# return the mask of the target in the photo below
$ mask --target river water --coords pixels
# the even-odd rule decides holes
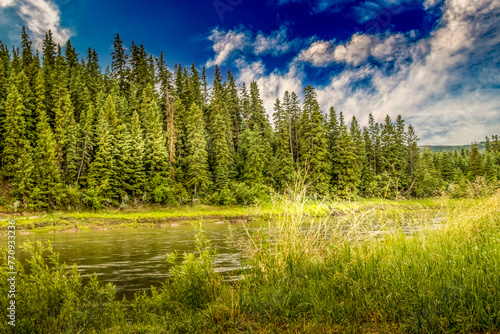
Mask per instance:
[[[39,241],[44,242],[50,241],[55,252],[60,254],[60,262],[69,265],[76,264],[81,276],[85,279],[89,276],[96,273],[101,283],[110,283],[115,284],[118,298],[126,297],[132,299],[135,293],[146,290],[153,286],[160,286],[169,275],[170,264],[166,262],[166,254],[176,251],[180,254],[196,251],[195,236],[196,231],[193,225],[187,224],[171,224],[158,227],[147,227],[38,234],[16,235],[16,243],[18,250],[25,241],[35,242]],[[205,236],[218,253],[216,260],[217,271],[223,273],[227,280],[237,279],[237,270],[242,268],[242,249],[249,239],[247,232],[252,236],[259,228],[259,222],[246,227],[241,223],[232,224],[222,222],[202,224]],[[379,225],[373,225],[368,228],[368,233],[375,236],[389,233],[393,233],[399,229],[389,229]],[[402,227],[405,233],[410,234],[421,229],[422,225],[409,216],[404,219],[411,224]],[[437,228],[442,222],[442,218],[436,215],[428,222]],[[7,236],[0,236],[1,245],[7,245]],[[21,261],[26,261],[22,251],[17,253]],[[349,230],[349,226],[339,226],[343,230]]]
[[[156,227],[116,229],[60,233],[34,234],[17,235],[16,242],[19,250],[24,242],[50,241],[55,252],[60,254],[60,261],[70,265],[76,264],[81,275],[84,279],[92,274],[97,274],[100,282],[105,283],[110,282],[116,286],[118,297],[132,298],[136,292],[148,289],[152,286],[159,286],[169,276],[168,272],[170,267],[166,260],[167,253],[177,251],[181,254],[196,251],[194,226],[187,224],[173,224],[168,226]],[[217,251],[218,255],[216,261],[217,271],[224,273],[228,280],[234,279],[235,271],[241,268],[241,255],[244,243],[249,239],[243,224],[223,224],[212,223],[202,225],[206,237]],[[22,251],[17,253],[23,263],[25,259]],[[256,229],[250,227],[249,231]]]

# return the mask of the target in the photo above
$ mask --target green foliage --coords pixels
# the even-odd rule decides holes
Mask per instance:
[[[38,110],[39,120],[37,126],[38,139],[35,154],[35,188],[33,192],[33,206],[42,208],[47,206],[52,208],[56,207],[61,201],[61,195],[63,186],[60,171],[57,163],[56,144],[52,130],[49,125],[49,121],[44,109],[41,106]],[[43,99],[40,99],[38,103],[43,103]],[[38,78],[41,78],[40,73]],[[44,96],[40,95],[41,98]]]
[[[379,331],[439,333],[443,332],[496,333],[500,328],[500,292],[497,288],[500,283],[499,209],[500,203],[498,190],[486,199],[452,201],[442,198],[435,202],[446,207],[444,219],[436,229],[435,214],[423,210],[419,215],[419,228],[408,234],[406,221],[390,222],[386,210],[354,209],[335,219],[336,224],[332,224],[331,217],[311,217],[306,209],[311,204],[301,180],[294,179],[296,188],[280,196],[274,207],[276,214],[259,229],[250,235],[241,272],[237,281],[224,281],[224,275],[217,272],[216,263],[217,252],[204,237],[201,224],[195,229],[196,251],[179,257],[177,253],[167,255],[167,260],[172,266],[169,277],[160,288],[137,294],[132,300],[116,300],[114,286],[102,286],[94,275],[84,284],[76,267],[69,268],[60,262],[50,246],[25,244],[30,272],[26,273],[19,262],[16,283],[16,328],[9,326],[6,321],[0,323],[1,333],[100,333],[223,332],[256,331],[267,333],[286,332],[345,332]],[[8,291],[10,277],[5,261],[8,251],[1,249],[0,289]],[[10,300],[6,293],[0,296],[0,306],[6,311]],[[387,225],[388,233],[370,232],[374,225]],[[314,205],[314,212],[322,212],[324,207]]]
[[[316,98],[316,94],[312,86],[307,86],[304,90],[304,104],[300,124],[299,142],[300,150],[300,159],[302,166],[307,172],[307,182],[312,184],[311,190],[315,195],[323,196],[328,194],[330,177],[329,174],[330,169],[328,148],[328,144],[326,135],[325,122],[323,116]]]
[[[210,90],[207,83],[207,70],[193,64],[188,68],[176,64],[170,73],[163,51],[158,59],[147,53],[144,45],[132,42],[128,50],[118,33],[114,39],[111,66],[105,70],[100,67],[98,53],[90,47],[82,58],[69,40],[63,48],[56,44],[50,31],[46,33],[40,60],[26,30],[21,29],[21,48],[10,49],[0,41],[0,167],[7,201],[20,201],[25,209],[54,208],[80,208],[82,201],[91,208],[118,206],[131,199],[136,203],[183,203],[201,196],[210,203],[248,203],[257,198],[264,200],[271,191],[283,192],[300,169],[305,172],[310,194],[322,197],[346,198],[354,195],[392,198],[434,196],[446,191],[455,196],[468,196],[467,185],[475,183],[478,177],[484,177],[485,183],[494,188],[500,178],[500,142],[497,134],[486,138],[485,142],[464,146],[461,151],[420,153],[415,129],[399,115],[394,122],[388,114],[380,125],[370,113],[366,128],[359,127],[364,122],[353,117],[349,124],[343,114],[331,107],[328,120],[321,110],[313,87],[306,86],[302,105],[296,92],[286,92],[275,104],[272,127],[257,82],[239,83],[229,71],[225,80],[218,66],[214,66],[214,81]]]
[[[115,288],[110,284],[103,286],[97,280],[97,276],[91,276],[89,281],[84,285],[75,265],[70,268],[60,262],[58,256],[53,250],[49,242],[46,247],[39,242],[35,245],[30,243],[25,244],[24,248],[27,253],[30,270],[28,275],[18,262],[17,266],[19,273],[16,278],[16,327],[11,327],[5,320],[0,326],[2,333],[67,333],[96,331],[101,332],[117,324],[123,324],[125,319],[120,302],[115,300]],[[7,291],[7,278],[11,277],[8,272],[5,262],[0,268],[1,287],[3,291]],[[0,298],[0,303],[3,309],[7,309],[9,301],[5,292]],[[6,260],[6,252],[2,250],[1,258]]]
[[[198,191],[200,193],[206,192],[211,182],[208,166],[208,154],[206,149],[207,145],[205,135],[205,129],[201,107],[199,107],[194,103],[190,107],[187,123],[187,166],[187,187],[194,187],[193,195],[196,199]]]
[[[277,163],[275,167],[275,172],[276,182],[279,190],[285,189],[292,179],[294,171],[293,151],[290,131],[291,127],[291,117],[286,110],[283,109],[279,99],[277,99],[274,108],[274,123],[276,131],[276,136],[275,147],[276,145],[275,158]]]
[[[215,261],[217,253],[211,246],[209,241],[205,239],[203,232],[201,222],[197,228],[195,237],[196,239],[196,253],[185,253],[181,262],[177,264],[178,252],[170,253],[167,257],[167,262],[175,266],[168,272],[173,276],[164,284],[163,288],[169,295],[172,301],[181,305],[181,307],[190,310],[202,308],[212,301],[217,299],[221,289],[222,280],[222,276],[215,272]]]
[[[18,92],[16,86],[12,83],[5,105],[5,110],[6,116],[4,125],[5,127],[5,137],[4,146],[2,154],[3,172],[3,176],[11,182],[13,189],[13,195],[16,200],[21,200],[25,208],[28,206],[30,192],[33,187],[33,167],[32,149],[27,134],[27,127],[24,115],[26,114],[21,95]]]

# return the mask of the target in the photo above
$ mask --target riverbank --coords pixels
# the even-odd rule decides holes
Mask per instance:
[[[195,223],[201,220],[207,222],[242,223],[259,219],[266,219],[274,215],[281,215],[283,211],[280,206],[269,203],[264,203],[257,206],[229,206],[189,205],[170,208],[166,207],[142,207],[122,209],[113,209],[97,211],[22,212],[18,213],[10,211],[6,208],[0,211],[0,234],[7,234],[8,221],[14,219],[18,230],[22,233],[43,233],[72,232],[120,228],[155,227],[173,224],[188,224]],[[309,202],[303,209],[304,215],[311,217],[341,216],[374,210],[388,214],[402,214],[420,211],[428,211],[445,210],[449,206],[466,201],[472,204],[476,200],[453,200],[441,198],[429,198],[414,200],[393,201],[382,199],[365,199],[357,201],[329,202]]]
[[[174,266],[163,286],[137,295],[132,300],[117,300],[113,286],[99,284],[97,277],[84,285],[75,268],[66,267],[43,245],[28,245],[31,259],[31,275],[18,275],[16,299],[17,330],[34,333],[181,333],[361,333],[500,333],[500,192],[493,197],[461,202],[448,201],[444,206],[426,205],[431,210],[422,210],[420,229],[408,231],[405,227],[410,225],[406,212],[416,209],[408,206],[403,210],[381,209],[376,205],[364,210],[360,207],[339,215],[334,224],[322,217],[314,219],[305,211],[312,203],[299,194],[283,199],[276,207],[274,216],[268,222],[268,233],[253,233],[248,241],[245,256],[245,268],[239,280],[228,282],[216,271],[215,252],[201,230],[197,234],[197,252],[181,256],[172,253],[166,258]],[[0,287],[6,289],[7,270],[3,266],[0,272]],[[0,305],[5,311],[8,301],[6,296],[0,296]],[[3,322],[0,326],[7,334],[13,330]],[[436,210],[442,218],[436,227]],[[374,226],[387,233],[377,234]],[[52,271],[47,268],[47,262],[51,262]]]

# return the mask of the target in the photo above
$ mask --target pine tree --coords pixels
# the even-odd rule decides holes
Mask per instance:
[[[211,145],[212,157],[212,163],[215,191],[219,192],[227,188],[229,181],[229,167],[230,161],[229,150],[227,144],[227,127],[222,115],[217,113],[214,117],[212,128],[212,141]]]
[[[131,176],[129,180],[131,186],[132,196],[136,198],[143,194],[145,184],[147,183],[146,179],[144,162],[145,150],[145,146],[142,127],[141,126],[141,122],[138,114],[135,110],[132,115],[130,127],[131,147],[130,155],[131,161]]]
[[[43,70],[46,95],[46,100],[47,112],[52,126],[54,118],[51,112],[54,105],[53,100],[52,94],[53,88],[52,69],[54,68],[56,61],[56,45],[53,40],[52,33],[50,30],[46,34],[43,43]]]
[[[76,51],[76,50],[72,45],[71,41],[69,39],[68,41],[65,48],[65,61],[72,75],[74,74],[74,70],[78,69],[80,66],[79,59],[79,55]]]
[[[233,146],[235,151],[238,151],[239,140],[241,128],[242,119],[240,107],[240,103],[238,95],[238,91],[236,83],[234,78],[230,71],[228,71],[228,81],[225,88],[224,97],[226,106],[229,113],[231,123],[232,135]]]
[[[120,38],[120,35],[117,33],[114,40],[113,46],[114,50],[112,54],[112,60],[111,67],[113,76],[118,82],[121,91],[128,91],[128,84],[127,80],[128,72],[127,64],[128,56],[126,53],[125,47],[123,46],[123,42]]]
[[[375,173],[378,174],[380,166],[380,153],[381,149],[380,144],[380,131],[379,124],[375,122],[374,116],[371,112],[369,115],[369,124],[368,128],[369,138],[371,140],[367,141],[367,145],[368,143],[367,149],[367,153],[368,159]]]
[[[250,120],[251,110],[250,97],[245,83],[243,81],[240,94],[240,107],[243,119],[245,122],[247,126]]]
[[[330,177],[331,185],[336,189],[336,184],[338,179],[336,170],[337,170],[336,164],[338,163],[340,158],[338,154],[337,148],[339,144],[340,135],[342,130],[339,123],[335,109],[332,106],[329,111],[329,118],[327,130],[328,146],[330,154],[330,169],[331,173]]]
[[[206,70],[204,65],[202,69],[202,73],[201,77],[202,77],[201,87],[203,98],[203,104],[204,106],[207,105],[209,100],[210,100],[209,95],[208,85],[207,83]]]
[[[250,113],[248,121],[248,126],[252,129],[257,126],[264,131],[269,127],[269,122],[263,106],[263,103],[260,97],[260,94],[257,82],[253,81],[250,85]]]
[[[86,60],[84,68],[86,83],[88,89],[92,100],[95,100],[100,89],[103,82],[100,68],[98,55],[95,49],[88,48],[87,53]],[[99,105],[98,111],[100,107]]]
[[[360,178],[359,189],[363,191],[368,187],[367,183],[371,180],[366,180],[365,177],[370,177],[370,173],[371,167],[368,163],[366,153],[366,148],[365,143],[361,129],[357,120],[353,115],[350,127],[350,133],[355,145],[355,149],[357,157],[356,165],[357,172],[359,172]]]
[[[469,158],[469,167],[468,171],[467,176],[470,181],[472,181],[478,176],[482,176],[484,175],[484,171],[481,153],[480,153],[476,142],[471,145],[471,150]]]
[[[23,25],[21,33],[22,57],[22,61],[24,71],[25,70],[29,69],[33,60],[32,42],[31,41],[25,27]]]
[[[194,63],[192,63],[189,76],[187,77],[188,91],[188,95],[187,106],[191,106],[194,103],[198,105],[202,105],[203,101],[203,96],[201,88],[201,83],[200,78],[198,72]]]
[[[205,128],[202,111],[194,102],[189,110],[187,122],[187,150],[186,173],[186,184],[189,188],[193,188],[193,198],[197,198],[198,193],[204,193],[208,188],[210,184],[210,175],[208,167],[208,160],[207,145],[205,135]]]
[[[328,194],[330,178],[329,173],[330,169],[328,147],[328,143],[325,128],[326,124],[318,103],[316,99],[316,94],[312,86],[307,86],[304,90],[304,102],[301,120],[299,143],[300,147],[301,164],[307,172],[307,176],[306,181],[312,185],[312,193],[323,196]]]
[[[398,179],[399,187],[400,189],[409,186],[410,182],[409,176],[407,172],[408,155],[408,151],[406,145],[407,140],[406,136],[405,127],[405,121],[403,120],[401,115],[397,115],[394,137],[394,142],[392,150],[391,150],[394,154],[394,159],[393,163]]]
[[[357,193],[361,178],[361,166],[359,165],[358,154],[356,148],[356,144],[347,129],[345,123],[340,129],[340,133],[335,150],[336,152],[334,163],[334,190],[336,190],[336,195],[342,198],[351,196]]]
[[[382,159],[380,162],[380,170],[387,175],[393,175],[393,171],[395,158],[394,157],[396,153],[392,151],[395,145],[395,131],[394,126],[391,119],[389,115],[385,116],[384,123],[382,126],[381,135],[381,153]]]
[[[84,179],[87,173],[87,169],[91,162],[92,158],[92,154],[94,147],[94,140],[95,132],[94,123],[95,115],[94,108],[93,104],[89,104],[87,110],[81,115],[80,120],[80,129],[81,129],[79,141],[79,164],[77,176],[76,183],[80,183],[80,179]]]
[[[162,100],[164,102],[168,100],[167,94],[170,95],[175,91],[172,86],[171,79],[172,75],[168,68],[165,60],[163,50],[160,54],[160,58],[157,59],[156,64],[158,74],[157,79],[160,89]],[[166,105],[161,105],[161,108],[165,109]]]
[[[143,106],[145,138],[145,151],[144,160],[147,177],[149,181],[146,187],[148,191],[151,195],[154,202],[162,202],[169,201],[171,196],[171,185],[169,173],[169,154],[166,145],[163,130],[163,126],[157,104],[155,99],[149,99],[143,102]],[[147,86],[146,90],[152,89]]]
[[[452,160],[451,154],[444,150],[441,154],[441,160],[440,164],[441,166],[440,170],[442,179],[447,182],[451,182],[453,180],[455,172]]]
[[[419,149],[417,143],[419,139],[416,135],[413,126],[409,124],[408,130],[407,137],[406,135],[407,140],[408,158],[408,166],[410,178],[413,180],[415,180],[414,176],[415,174],[419,159],[420,154],[419,153]]]
[[[37,125],[37,130],[38,136],[36,149],[34,157],[35,163],[35,179],[36,189],[32,193],[37,195],[35,199],[37,207],[49,207],[54,208],[58,206],[62,200],[61,195],[63,187],[60,171],[57,163],[56,144],[52,130],[49,125],[48,118],[45,112],[45,108],[37,103],[39,119]],[[44,102],[41,99],[37,102]]]
[[[33,171],[32,150],[27,135],[26,122],[24,116],[26,113],[22,97],[13,83],[10,88],[5,107],[6,114],[5,125],[5,139],[2,157],[3,165],[3,174],[6,179],[10,181],[13,189],[12,193],[14,198],[20,200],[26,209],[29,202],[30,195],[33,185]]]
[[[276,131],[276,148],[275,155],[277,163],[275,175],[277,185],[279,190],[284,190],[287,185],[289,185],[292,179],[294,170],[293,165],[293,152],[291,149],[290,123],[289,116],[282,107],[279,99],[277,99],[274,108],[274,123]]]
[[[438,191],[440,187],[440,180],[439,176],[432,159],[432,154],[430,149],[426,149],[421,156],[417,169],[418,173],[414,188],[414,194],[418,197],[423,197],[434,196]]]
[[[262,184],[263,182],[264,155],[262,141],[261,133],[259,126],[255,125],[254,129],[247,128],[244,135],[245,139],[245,146],[246,156],[243,174],[243,179],[251,186],[258,184]]]
[[[27,136],[31,146],[33,147],[35,143],[36,137],[36,115],[32,114],[35,109],[35,97],[31,88],[29,80],[24,71],[21,71],[16,78],[16,86],[20,95],[21,95],[24,107],[24,117],[26,125]]]
[[[107,200],[111,200],[116,198],[116,184],[117,186],[116,163],[113,153],[113,148],[112,137],[110,133],[110,128],[104,109],[101,109],[99,115],[96,129],[97,147],[94,160],[90,164],[88,176],[88,188],[94,190],[98,195],[98,201],[101,202]]]

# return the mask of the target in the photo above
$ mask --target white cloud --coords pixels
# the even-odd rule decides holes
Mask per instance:
[[[399,57],[407,56],[407,48],[408,40],[405,35],[399,33],[392,35],[387,35],[384,37],[361,34],[354,34],[347,43],[335,45],[335,41],[316,41],[298,55],[297,60],[307,62],[316,67],[323,67],[328,66],[335,62],[358,66],[366,62],[371,55],[379,61],[387,61]]]
[[[262,97],[268,114],[272,114],[272,105],[277,97],[282,97],[285,90],[301,92],[305,75],[303,64],[309,64],[316,67],[325,67],[335,62],[346,65],[343,71],[334,73],[326,85],[317,89],[318,101],[325,112],[331,105],[349,117],[353,115],[366,124],[367,117],[370,112],[381,122],[387,113],[394,119],[399,114],[416,128],[422,144],[464,144],[483,139],[485,135],[497,134],[500,127],[500,110],[498,64],[500,57],[500,28],[496,20],[500,12],[500,2],[493,0],[446,0],[442,8],[444,14],[430,36],[416,40],[416,33],[388,33],[384,35],[368,35],[356,34],[346,43],[338,44],[334,41],[316,40],[297,54],[285,71],[274,70],[267,73],[263,61],[249,62],[241,60],[236,64],[240,71],[238,78],[239,82],[257,81],[261,89]],[[381,62],[381,66],[369,61],[370,56]],[[385,64],[386,60],[393,65],[389,72]]]
[[[319,40],[321,41],[316,41],[311,44],[308,49],[302,50],[298,57],[298,60],[309,62],[314,66],[319,67],[327,66],[331,64],[336,61],[336,57],[340,57],[342,55],[335,55],[335,49],[332,41],[323,41]]]
[[[213,29],[208,39],[213,42],[213,49],[215,53],[214,58],[209,60],[206,64],[207,68],[216,65],[220,65],[228,60],[231,56],[239,51],[244,51],[255,55],[262,56],[268,54],[275,56],[281,55],[292,50],[294,45],[298,43],[299,39],[288,41],[286,25],[282,25],[278,30],[272,31],[267,35],[260,31],[256,35],[242,26],[236,28],[232,30],[223,30],[217,27]]]
[[[3,8],[10,7],[14,5],[14,0],[0,0],[0,8]]]
[[[291,49],[292,43],[289,42],[287,38],[287,31],[286,26],[282,25],[278,30],[273,31],[267,36],[263,33],[259,31],[255,39],[254,46],[254,54],[259,55],[271,54],[277,56],[285,53]]]
[[[208,39],[215,43],[213,45],[213,49],[215,53],[215,57],[207,62],[206,66],[209,67],[222,64],[223,62],[227,60],[231,53],[237,50],[242,50],[247,46],[248,42],[248,37],[246,32],[244,31],[239,32],[234,30],[225,31],[218,28],[214,28],[212,32]]]
[[[19,26],[24,25],[30,33],[30,36],[33,41],[35,48],[41,50],[43,41],[45,34],[48,30],[52,31],[54,41],[60,44],[64,44],[74,33],[71,29],[61,26],[61,13],[57,5],[51,0],[0,0],[0,7],[13,7],[18,17],[6,16],[5,12],[0,12],[6,25],[19,31]],[[20,32],[16,31],[17,35]]]
[[[294,63],[290,64],[286,72],[287,73],[280,73],[277,69],[270,73],[266,73],[264,64],[260,61],[250,63],[241,59],[236,62],[236,65],[239,70],[239,74],[237,77],[237,83],[240,84],[244,82],[248,84],[249,82],[256,81],[258,85],[265,109],[270,116],[273,111],[273,106],[277,97],[282,97],[285,91],[290,91],[301,92],[304,75],[300,68]]]
[[[482,139],[485,134],[497,132],[500,127],[500,103],[497,91],[484,87],[492,82],[483,81],[481,77],[469,78],[468,64],[479,63],[498,48],[500,34],[494,20],[487,19],[500,11],[499,5],[490,0],[448,0],[445,5],[445,10],[440,25],[429,37],[406,47],[412,62],[401,62],[396,70],[388,74],[383,69],[371,66],[349,69],[332,78],[329,84],[318,91],[318,98],[323,109],[333,105],[347,113],[366,119],[366,115],[371,111],[380,122],[387,113],[394,117],[400,113],[415,126],[424,143],[441,144],[458,143],[460,144]],[[391,36],[371,50],[371,54],[377,56],[391,56],[387,50],[401,43],[393,41]],[[496,61],[480,65],[485,70],[497,71],[495,64],[498,60],[498,50]],[[369,78],[371,85],[367,88],[357,88],[357,81]],[[452,91],[452,85],[463,86]]]

